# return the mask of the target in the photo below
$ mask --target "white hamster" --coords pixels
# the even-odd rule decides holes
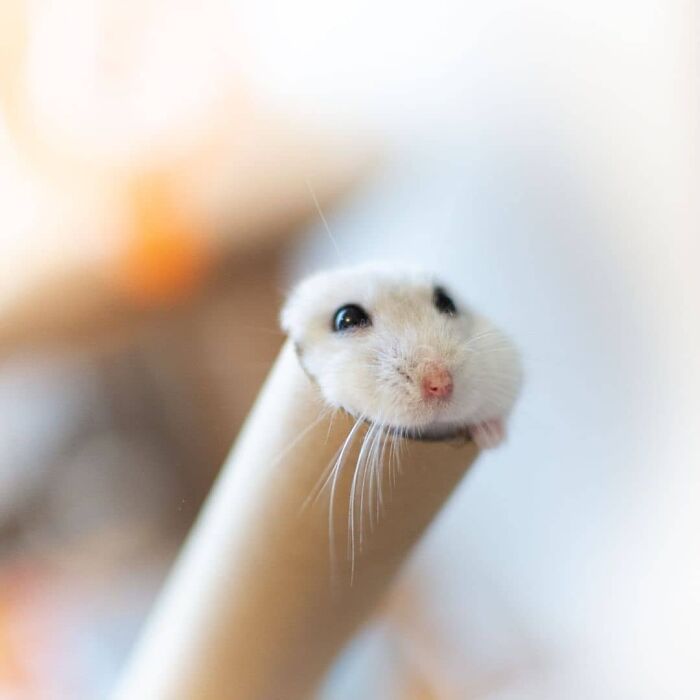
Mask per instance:
[[[522,372],[519,355],[512,341],[487,319],[472,310],[430,274],[413,268],[376,264],[326,271],[305,279],[292,292],[281,314],[282,327],[293,341],[305,371],[317,384],[327,404],[395,432],[423,439],[442,439],[461,435],[469,436],[482,448],[496,447],[506,436],[506,422],[521,388]]]

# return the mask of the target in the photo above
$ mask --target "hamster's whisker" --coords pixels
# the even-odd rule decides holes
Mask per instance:
[[[305,178],[306,184],[320,219],[340,261],[343,262],[343,257],[339,246],[332,232],[322,209],[314,188],[309,178]]]
[[[379,422],[374,423],[375,428],[373,432],[370,448],[368,452],[367,461],[368,485],[368,519],[370,532],[374,531],[374,503],[377,497],[374,476],[374,450],[377,438],[381,432]]]
[[[345,447],[352,434],[352,428],[345,441],[341,446],[333,457],[302,505],[302,511],[312,503],[316,502],[329,483],[338,460],[338,457]],[[336,409],[328,409],[322,411],[318,418],[300,434],[299,438],[303,437],[304,433],[316,425],[322,420],[326,419],[329,414],[331,415],[331,425],[337,413]],[[330,433],[330,424],[329,427],[326,440],[328,440]],[[292,445],[296,444],[296,438]]]
[[[477,386],[487,388],[487,393],[498,394],[504,396],[513,396],[514,392],[513,383],[513,377],[503,372],[480,372],[476,382]]]
[[[340,409],[334,408],[330,412],[330,418],[326,438],[326,443],[328,443],[334,422],[337,415]]]
[[[502,335],[499,330],[493,329],[489,329],[469,338],[466,344],[467,346],[477,341],[481,340],[485,338],[496,336],[502,339]]]
[[[378,435],[377,445],[375,449],[375,456],[374,465],[375,477],[377,485],[377,522],[384,513],[383,480],[384,470],[385,449],[387,441],[387,437],[383,422],[382,421]]]
[[[478,372],[474,378],[478,384],[489,388],[500,389],[510,387],[512,387],[512,377],[502,372],[491,372],[481,370],[483,371]]]
[[[319,488],[318,484],[305,501],[303,508],[307,507],[310,501],[316,502],[326,487],[330,484],[328,511],[329,549],[332,576],[334,577],[336,568],[334,514],[335,497],[337,482],[344,463],[347,452],[352,443],[357,432],[364,422],[364,416],[359,416],[350,430],[342,445],[319,480],[319,484],[326,475],[324,483]],[[335,416],[336,410],[332,414]]]
[[[379,504],[382,500],[382,486],[378,478],[379,471],[380,449],[384,434],[383,423],[379,421],[377,430],[370,454],[370,482],[372,486],[373,502],[371,499],[369,504],[370,512],[370,523],[372,528],[379,523],[380,512],[379,508]],[[374,519],[375,525],[371,525]]]
[[[342,451],[335,468],[329,496],[329,539],[331,548],[330,552],[332,571],[335,571],[335,564],[336,560],[335,551],[334,505],[337,481],[344,462],[345,453],[348,447],[354,440],[354,436],[364,422],[364,415],[357,418],[344,443]]]
[[[357,505],[357,488],[360,477],[360,472],[363,471],[366,458],[366,453],[368,445],[368,439],[374,427],[373,424],[365,434],[356,463],[351,485],[349,497],[348,516],[348,532],[351,566],[350,584],[352,585],[354,581],[355,563],[356,542],[358,535],[356,532],[355,513]],[[359,537],[361,538],[363,534],[363,515],[362,508],[364,492],[365,491],[361,490],[359,507],[360,505],[360,525]]]
[[[312,429],[318,425],[325,417],[322,413],[313,421],[308,425],[295,437],[293,441],[286,446],[277,456],[274,463],[277,464],[282,461],[286,454],[296,447]]]
[[[381,422],[375,421],[373,424],[373,429],[366,461],[365,475],[368,483],[368,513],[369,529],[371,533],[375,528],[374,518],[373,499],[376,500],[376,492],[374,480],[375,472],[376,450],[377,444],[381,439],[383,431]],[[365,480],[363,477],[363,486]]]
[[[378,465],[379,476],[380,490],[379,492],[380,496],[380,500],[381,514],[383,515],[384,511],[384,507],[382,495],[383,481],[388,450],[388,447],[390,443],[390,435],[384,430],[381,431],[382,439]]]
[[[364,551],[365,543],[365,528],[372,532],[375,526],[375,512],[377,522],[383,509],[383,495],[381,481],[383,470],[383,461],[387,442],[389,438],[396,440],[395,436],[386,433],[384,421],[372,421],[364,436],[355,466],[350,489],[348,511],[348,543],[351,573],[351,586],[354,581],[356,556]]]
[[[391,446],[390,461],[392,477],[392,488],[395,488],[397,480],[400,455],[400,435],[395,432],[391,432]]]
[[[469,346],[465,346],[466,351],[471,355],[479,355],[489,353],[495,353],[503,351],[509,351],[513,348],[506,343],[500,343],[502,344],[487,345],[478,348],[474,348]]]
[[[369,437],[374,425],[370,425],[364,439],[363,445],[358,458],[358,462],[356,468],[356,472],[358,477],[359,489],[359,549],[362,550],[364,535],[364,510],[366,475],[365,462],[365,452],[369,443]],[[352,508],[357,507],[353,498]]]
[[[395,487],[396,477],[394,468],[395,464],[394,460],[396,443],[396,437],[394,433],[389,433],[387,437],[388,447],[388,462],[390,489],[390,497]]]
[[[394,484],[402,474],[401,466],[402,452],[405,445],[404,441],[406,434],[406,428],[400,427],[392,433],[395,439],[394,442],[394,467],[395,471]]]

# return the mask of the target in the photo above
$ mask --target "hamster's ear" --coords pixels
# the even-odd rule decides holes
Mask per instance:
[[[298,341],[306,332],[310,323],[318,314],[319,306],[322,306],[328,293],[335,285],[331,285],[332,279],[327,273],[317,273],[299,283],[290,293],[280,312],[280,324],[283,331],[294,340]]]
[[[287,298],[280,312],[280,325],[282,330],[291,338],[296,341],[303,332],[305,312],[308,317],[310,309],[305,309],[305,299],[306,295],[304,293],[305,286],[302,284],[293,289]]]

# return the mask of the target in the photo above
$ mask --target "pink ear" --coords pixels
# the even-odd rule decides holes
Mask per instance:
[[[473,440],[480,449],[489,449],[497,447],[505,441],[506,435],[506,429],[504,420],[500,418],[486,421],[470,426],[470,430]]]

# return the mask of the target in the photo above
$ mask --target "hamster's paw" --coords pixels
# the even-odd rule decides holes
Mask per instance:
[[[502,419],[493,419],[470,426],[470,432],[473,440],[480,449],[491,449],[499,446],[505,441],[506,435],[505,421]]]

